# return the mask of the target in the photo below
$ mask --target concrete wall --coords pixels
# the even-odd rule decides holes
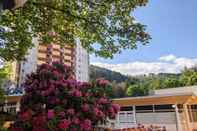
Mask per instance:
[[[136,117],[137,123],[143,124],[146,125],[150,125],[165,126],[167,130],[168,131],[174,131],[178,130],[176,128],[176,116],[174,112],[165,112],[163,113],[136,113]]]
[[[150,126],[151,125],[163,127],[164,126],[166,127],[167,131],[177,131],[176,122],[176,117],[175,112],[166,112],[152,113],[154,112],[146,113],[136,113],[136,117],[137,123],[135,123],[133,119],[134,119],[134,117],[131,110],[131,112],[127,115],[122,114],[122,117],[119,113],[114,123],[115,123],[115,128],[126,128],[135,127],[136,125],[137,124],[142,124],[146,126]]]

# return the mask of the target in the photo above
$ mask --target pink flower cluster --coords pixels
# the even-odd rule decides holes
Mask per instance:
[[[106,86],[110,84],[108,80],[102,79],[98,79],[96,80],[99,86]]]
[[[119,110],[119,106],[111,103],[109,99],[106,95],[106,91],[110,82],[102,79],[97,80],[96,83],[87,83],[79,82],[73,79],[73,75],[72,70],[68,67],[55,62],[51,65],[45,64],[41,65],[36,72],[28,76],[26,82],[24,83],[25,93],[21,101],[21,111],[18,115],[19,117],[15,122],[13,126],[12,131],[17,131],[19,128],[22,131],[45,131],[49,130],[57,131],[61,130],[78,131],[91,131],[92,127],[103,121],[108,117],[113,118]]]

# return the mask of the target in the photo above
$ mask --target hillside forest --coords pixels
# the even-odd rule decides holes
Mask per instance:
[[[124,75],[118,72],[113,71],[103,68],[91,65],[89,71],[90,69],[90,79],[92,80],[100,78],[103,78],[108,80],[112,83],[111,96],[114,98],[118,98],[132,96],[136,97],[137,96],[145,96],[152,93],[155,89],[175,88],[181,87],[184,86],[190,86],[197,85],[197,66],[190,68],[186,68],[183,70],[178,74],[163,73],[157,74],[142,75],[136,76],[130,76]]]

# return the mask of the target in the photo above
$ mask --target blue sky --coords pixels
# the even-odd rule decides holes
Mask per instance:
[[[114,64],[112,65],[121,64],[126,64],[138,61],[139,62],[162,62],[158,60],[160,57],[172,55],[177,58],[183,58],[192,60],[197,58],[197,13],[195,13],[197,6],[197,0],[150,0],[147,6],[141,8],[135,9],[135,16],[136,20],[146,25],[147,25],[147,30],[150,34],[152,38],[148,46],[141,46],[136,50],[127,50],[120,54],[116,55],[112,60],[108,59],[97,58],[93,56],[89,57],[92,64],[93,63]]]

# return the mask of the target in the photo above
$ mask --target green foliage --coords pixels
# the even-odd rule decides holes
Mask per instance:
[[[149,91],[147,87],[143,86],[145,85],[143,84],[140,85],[140,84],[136,85],[130,85],[127,89],[127,95],[130,96],[143,96],[148,95]]]
[[[27,2],[22,6],[9,10],[5,10],[1,12],[0,17],[0,26],[9,28],[6,32],[1,32],[0,35],[2,37],[6,40],[5,48],[0,48],[0,56],[7,60],[19,60],[23,59],[25,54],[27,53],[27,49],[31,48],[33,45],[32,41],[33,37],[40,38],[41,43],[53,43],[53,42],[61,44],[66,43],[75,43],[75,38],[79,38],[82,44],[90,53],[94,53],[99,56],[112,58],[114,53],[120,53],[124,49],[133,49],[137,48],[137,43],[147,44],[150,38],[150,37],[145,31],[145,26],[137,22],[133,16],[133,12],[137,7],[146,6],[147,0],[98,0],[31,0],[27,0]]]
[[[3,89],[2,88],[3,85],[8,78],[9,80],[10,74],[12,71],[11,65],[8,61],[7,64],[6,62],[2,68],[0,68],[0,103],[4,102],[4,97],[5,93]]]
[[[12,71],[12,67],[10,62],[6,62],[3,66],[4,67],[0,68],[0,79],[2,79],[9,78]]]
[[[183,84],[184,85],[188,86],[193,85],[197,85],[197,68],[195,65],[195,67],[189,69],[185,68],[187,69],[183,70],[183,72],[180,78]]]
[[[0,127],[0,131],[9,131],[9,130],[2,127]]]
[[[6,62],[6,64],[5,62],[2,68],[0,68],[0,86],[2,86],[5,81],[10,78],[11,73],[12,71],[12,67],[10,62]]]

